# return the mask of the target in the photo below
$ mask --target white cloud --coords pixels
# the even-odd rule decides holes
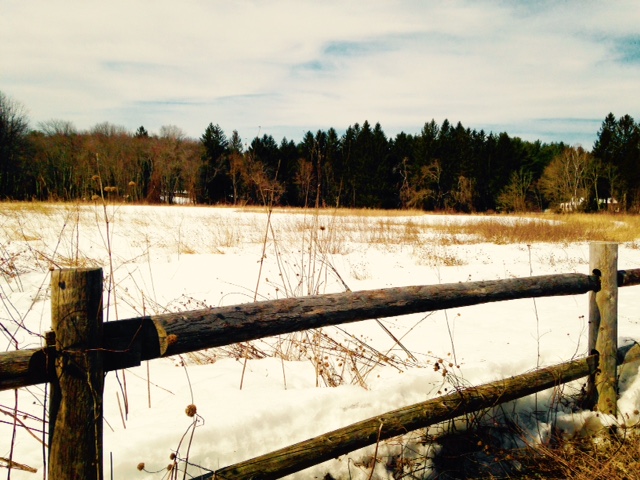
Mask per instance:
[[[39,0],[28,2],[4,1],[0,28],[0,89],[26,105],[34,122],[55,118],[69,119],[82,129],[104,120],[134,128],[143,123],[152,131],[167,123],[179,125],[193,136],[199,136],[210,121],[228,130],[238,129],[243,136],[253,136],[258,130],[299,140],[306,129],[334,127],[340,129],[359,121],[379,122],[390,136],[402,129],[417,133],[425,121],[448,119],[476,129],[502,124],[507,132],[530,126],[529,138],[536,137],[537,119],[602,119],[610,111],[640,117],[640,101],[635,96],[640,73],[637,44],[629,43],[640,38],[640,13],[633,2],[530,2],[472,1],[440,2],[403,1],[341,2],[246,1],[124,2],[49,1]],[[584,134],[584,126],[565,132],[571,144],[579,136],[595,136],[597,130]]]

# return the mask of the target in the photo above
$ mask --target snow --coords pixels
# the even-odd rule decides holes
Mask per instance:
[[[384,412],[433,398],[457,386],[480,384],[582,356],[586,353],[588,295],[517,300],[379,320],[415,356],[413,361],[374,320],[323,329],[324,341],[304,343],[305,333],[251,342],[265,357],[246,360],[239,358],[240,346],[231,346],[195,355],[153,360],[138,367],[106,375],[104,443],[106,478],[165,479],[172,451],[189,458],[188,474],[195,476],[214,469],[242,461]],[[109,321],[151,314],[310,294],[392,287],[513,278],[556,273],[588,273],[589,241],[572,244],[499,245],[474,242],[460,235],[445,242],[431,226],[504,217],[425,215],[388,216],[299,213],[278,210],[269,217],[264,210],[178,206],[53,205],[31,209],[6,206],[0,214],[1,296],[0,320],[24,349],[42,345],[42,334],[50,328],[49,266],[103,266],[111,304],[105,316]],[[550,391],[512,403],[509,409],[538,441],[547,439],[552,419],[568,434],[591,427],[593,412],[573,412],[557,403]],[[372,446],[287,477],[292,479],[321,478],[328,472],[336,478],[370,478]],[[411,453],[415,465],[422,458],[424,478],[429,478],[432,454],[440,447],[424,442],[424,431],[380,444],[378,458]],[[13,460],[39,469],[37,474],[12,470],[11,479],[36,478],[43,475],[43,446],[24,429],[18,428],[14,443]],[[640,339],[640,287],[626,287],[619,291],[619,333],[622,339]],[[635,364],[625,367],[621,382],[620,417],[609,421],[637,423],[640,406],[640,378]],[[0,391],[0,457],[9,458],[15,395]],[[42,418],[44,385],[19,390],[18,410]],[[640,251],[635,243],[619,245],[619,269],[640,268]],[[314,351],[329,362],[332,375],[320,376],[310,358]],[[393,358],[387,365],[372,364],[370,347]],[[376,463],[373,478],[393,478],[384,461]],[[355,352],[360,352],[358,377],[346,365]],[[184,412],[189,403],[197,406],[197,417],[189,418]],[[351,349],[351,356],[331,344],[332,339]],[[39,431],[43,425],[26,417],[24,422]],[[582,385],[578,382],[563,388],[568,394]],[[430,433],[443,432],[440,426],[429,428]],[[7,333],[1,339],[9,349]],[[135,469],[143,461],[145,472]],[[327,386],[329,380],[341,385]]]

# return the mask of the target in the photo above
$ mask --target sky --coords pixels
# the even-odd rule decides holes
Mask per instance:
[[[367,2],[327,0],[222,1],[188,0],[181,2],[158,1],[0,0],[0,91],[24,105],[34,127],[53,118],[69,121],[82,131],[104,121],[135,130],[141,125],[154,134],[164,125],[177,125],[190,137],[199,138],[210,123],[217,124],[229,135],[236,129],[245,140],[266,134],[300,142],[305,132],[334,127],[339,133],[355,123],[380,123],[387,136],[418,133],[426,122],[448,120],[472,129],[506,133],[528,140],[559,141],[591,148],[606,114],[640,116],[640,9],[634,0],[606,1],[466,1],[372,0]]]

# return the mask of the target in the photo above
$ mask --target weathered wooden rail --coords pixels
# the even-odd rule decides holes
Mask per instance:
[[[139,365],[142,361],[281,334],[374,318],[379,318],[515,299],[590,293],[589,356],[527,375],[461,391],[420,404],[395,411],[290,447],[285,457],[281,451],[219,470],[206,478],[276,478],[375,442],[475,410],[523,396],[588,375],[589,402],[604,412],[616,414],[617,365],[640,359],[639,349],[617,349],[617,288],[640,284],[640,269],[617,271],[617,244],[591,244],[590,274],[562,274],[502,280],[394,288],[268,301],[172,314],[157,315],[103,323],[101,303],[102,289],[102,269],[57,270],[52,273],[52,332],[47,335],[47,345],[43,348],[0,353],[0,391],[46,382],[51,382],[49,478],[73,478],[102,479],[102,379],[105,372]],[[74,449],[67,447],[72,432]]]
[[[537,370],[529,373],[483,385],[468,388],[386,413],[278,450],[198,477],[192,480],[229,479],[257,479],[278,478],[378,442],[464,415],[466,413],[485,409],[581,378],[596,372],[598,367],[598,356],[594,354],[584,358]],[[619,365],[640,360],[640,346],[619,348]]]
[[[363,320],[460,307],[492,302],[525,298],[583,294],[600,290],[600,279],[597,275],[575,274],[559,274],[512,279],[423,286],[415,286],[275,300],[208,309],[141,317],[105,323],[103,329],[103,349],[105,372],[138,365],[142,361],[281,334]],[[0,390],[4,390],[46,382],[53,378],[53,371],[47,368],[47,360],[55,347],[22,350],[0,354]],[[617,272],[619,286],[640,285],[640,269]]]

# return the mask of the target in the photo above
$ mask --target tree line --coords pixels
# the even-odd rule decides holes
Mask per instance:
[[[306,133],[299,143],[283,138],[279,143],[270,135],[257,136],[244,145],[237,130],[228,135],[217,125],[210,123],[199,139],[192,139],[176,126],[164,126],[153,136],[142,126],[134,132],[105,121],[86,131],[78,131],[70,121],[56,120],[45,121],[32,130],[23,106],[0,91],[0,198],[16,200],[88,200],[107,196],[134,202],[173,203],[180,197],[197,204],[261,204],[306,207],[403,208],[460,212],[568,210],[595,211],[607,208],[640,212],[640,126],[627,114],[618,119],[611,113],[605,118],[591,151],[561,143],[529,142],[505,133],[486,133],[444,120],[440,125],[431,119],[417,134],[400,133],[390,139],[379,124],[372,125],[367,121],[349,126],[341,136],[334,128]]]

